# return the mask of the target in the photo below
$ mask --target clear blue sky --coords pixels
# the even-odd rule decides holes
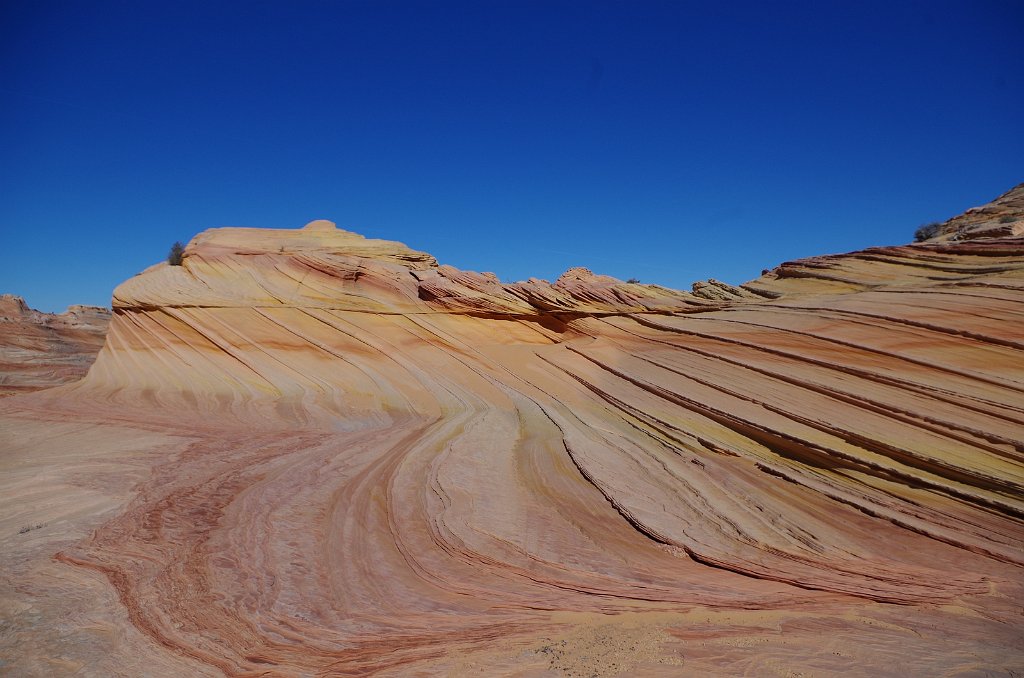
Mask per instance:
[[[3,242],[0,291],[21,294],[35,307],[54,312],[71,303],[107,304],[116,284],[165,257],[170,244],[222,224],[290,228],[321,217],[366,235],[403,241],[460,268],[495,272],[504,280],[554,276],[574,265],[680,288],[710,276],[738,284],[787,259],[908,241],[919,223],[947,218],[1024,180],[1024,2],[1004,2],[511,2],[55,2],[27,0],[3,3],[0,12],[0,215]]]

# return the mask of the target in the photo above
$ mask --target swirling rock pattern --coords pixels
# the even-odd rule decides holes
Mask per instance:
[[[22,297],[3,293],[0,297],[0,397],[38,390],[76,381],[82,378],[102,347],[106,330],[111,318],[111,309],[73,304],[62,314],[43,313],[29,308]]]
[[[503,285],[492,275],[458,271],[397,243],[372,240],[315,221],[302,230],[214,229],[190,242],[180,268],[159,264],[117,288],[108,340],[86,379],[2,403],[3,484],[5,660],[20,673],[283,676],[330,675],[963,675],[1021,670],[1024,551],[1024,238],[1004,238],[886,248],[788,263],[739,289],[712,280],[687,293],[570,270],[558,280]]]

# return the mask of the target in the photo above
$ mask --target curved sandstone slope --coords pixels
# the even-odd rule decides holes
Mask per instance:
[[[71,306],[62,314],[43,313],[29,308],[22,297],[3,293],[0,297],[0,397],[43,389],[75,381],[84,376],[103,344],[105,333],[111,317],[110,309],[79,305]]]
[[[9,475],[5,495],[21,499],[17,521],[65,525],[51,537],[60,578],[32,584],[38,601],[110,584],[119,605],[75,612],[83,629],[110,629],[123,640],[99,657],[81,634],[64,642],[68,665],[116,674],[146,655],[161,672],[261,675],[669,674],[808,672],[819,674],[907,675],[1019,669],[1024,558],[1024,239],[887,248],[788,264],[741,289],[709,282],[690,294],[571,270],[558,280],[501,285],[492,275],[460,272],[399,244],[367,240],[316,221],[302,230],[216,229],[192,240],[181,267],[157,266],[117,288],[108,342],[83,382],[5,403],[6,434],[15,441],[33,418],[61,417],[83,436],[120,441],[108,462],[68,443],[21,442],[7,462],[31,470],[39,447],[62,445],[62,470]],[[32,478],[49,476],[62,499],[33,505],[31,496],[49,496]],[[43,665],[46,646],[21,652],[23,666]],[[14,550],[5,564],[17,574],[34,562]],[[132,469],[133,483],[102,479],[113,468]],[[84,497],[104,511],[72,519]]]
[[[969,209],[963,213],[944,222],[935,224],[929,229],[931,241],[955,242],[983,238],[1024,236],[1024,184],[1019,184],[987,204]]]

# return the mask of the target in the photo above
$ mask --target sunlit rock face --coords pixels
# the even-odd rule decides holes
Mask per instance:
[[[954,242],[977,239],[987,239],[1005,237],[1016,237],[1024,235],[1024,184],[1020,184],[984,206],[970,208],[963,213],[944,222],[934,224],[934,228],[929,231],[929,240],[935,242]]]
[[[1020,667],[1024,558],[1024,239],[1011,237],[874,249],[788,263],[739,288],[709,280],[686,293],[571,269],[557,280],[502,284],[494,275],[459,271],[398,243],[370,240],[320,220],[296,230],[225,228],[200,233],[187,247],[181,267],[160,264],[117,287],[107,343],[84,381],[0,403],[4,453],[0,609],[10,621],[8,656],[19,671],[215,675],[773,675],[956,675]]]
[[[111,310],[99,307],[75,305],[60,314],[43,313],[29,308],[22,297],[4,293],[0,298],[0,396],[24,393],[76,381],[84,376],[103,344],[104,336],[111,317]]]

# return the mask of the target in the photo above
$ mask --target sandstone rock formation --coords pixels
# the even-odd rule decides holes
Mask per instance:
[[[969,208],[962,214],[941,223],[935,224],[934,233],[928,240],[933,241],[957,241],[983,238],[1014,237],[1024,235],[1024,184],[1020,184],[984,206]]]
[[[873,249],[788,263],[739,288],[710,281],[687,293],[571,270],[557,280],[502,284],[492,275],[459,271],[398,243],[366,239],[320,220],[297,230],[213,229],[190,242],[180,268],[159,264],[117,288],[108,341],[84,381],[0,402],[0,583],[4,660],[23,674],[141,675],[983,675],[1022,671],[1024,557],[1024,239],[1015,237]]]
[[[0,298],[0,397],[18,393],[25,393],[78,380],[84,376],[103,344],[105,333],[111,317],[111,310],[99,307],[72,305],[62,314],[44,313],[30,309],[22,298],[4,293]]]

